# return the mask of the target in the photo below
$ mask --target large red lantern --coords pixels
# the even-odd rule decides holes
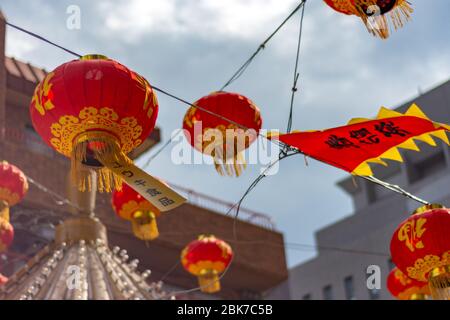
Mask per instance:
[[[184,118],[183,124],[183,128],[188,141],[194,148],[203,153],[213,157],[216,170],[222,175],[239,176],[246,165],[246,164],[240,152],[249,147],[251,143],[256,140],[262,125],[262,120],[259,108],[249,99],[239,94],[224,92],[215,92],[198,100],[187,112]]]
[[[450,210],[439,205],[430,205],[419,209],[410,217],[400,225],[394,233],[391,242],[391,250],[392,260],[403,273],[413,279],[424,282],[428,282],[432,295],[434,299],[450,299]]]
[[[154,128],[158,112],[158,104],[156,96],[147,80],[116,61],[99,55],[88,55],[61,65],[47,75],[36,88],[30,107],[31,116],[34,127],[47,144],[58,152],[72,159],[72,173],[81,190],[90,188],[92,175],[86,175],[82,167],[86,167],[97,171],[98,187],[100,191],[110,191],[121,184],[120,178],[104,166],[115,162],[124,165],[132,162],[126,155],[141,144],[148,136]]]
[[[220,289],[219,275],[225,271],[232,259],[233,253],[231,247],[225,242],[212,235],[201,235],[195,240],[188,244],[183,250],[181,254],[181,261],[184,268],[190,273],[198,277],[201,292],[212,293],[219,291]]]
[[[0,252],[6,252],[9,247],[12,243],[14,238],[14,230],[12,225],[6,219],[2,218],[0,218]]]
[[[429,287],[427,283],[412,279],[407,276],[398,268],[394,268],[389,274],[387,281],[387,287],[391,294],[396,298],[400,300],[426,300],[428,295],[430,295],[430,291]]]
[[[125,183],[120,190],[115,190],[112,195],[112,205],[114,210],[119,217],[126,220],[131,221],[133,233],[138,238],[145,241],[157,238],[159,234],[157,226],[156,219],[160,214],[160,211],[148,201],[127,185]]]
[[[406,0],[324,0],[330,7],[339,12],[349,15],[355,15],[361,18],[366,26],[369,32],[384,39],[389,38],[390,28],[387,15],[389,15],[395,30],[403,26],[405,22],[409,20],[413,11],[410,3]]]
[[[10,207],[18,203],[25,195],[29,188],[26,176],[20,169],[13,165],[3,160],[0,164],[0,216],[9,221],[9,207]]]

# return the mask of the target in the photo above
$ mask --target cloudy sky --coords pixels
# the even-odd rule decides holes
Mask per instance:
[[[11,22],[31,30],[80,53],[102,53],[121,62],[142,74],[152,83],[191,101],[218,89],[297,4],[299,0],[150,0],[84,1],[2,0],[0,7]],[[450,43],[448,39],[450,2],[446,0],[421,1],[412,0],[415,10],[414,19],[387,41],[372,38],[358,19],[335,13],[320,0],[309,0],[306,9],[300,67],[300,90],[295,104],[294,128],[304,130],[325,128],[344,124],[352,117],[369,117],[375,115],[381,105],[393,107],[450,78]],[[249,195],[243,206],[269,214],[288,242],[314,244],[314,231],[349,215],[352,211],[351,199],[334,184],[348,174],[311,160],[306,168],[303,157],[293,157],[282,161],[278,174],[267,178]],[[244,75],[228,89],[248,96],[261,108],[265,128],[285,130],[286,125],[296,46],[299,16],[297,15],[269,44]],[[232,202],[237,201],[250,183],[259,174],[260,166],[251,166],[240,179],[219,177],[211,166],[175,165],[171,162],[171,150],[167,149],[146,170],[168,181]],[[49,70],[73,57],[55,48],[8,28],[7,54]],[[159,94],[160,112],[157,125],[162,129],[163,142],[169,139],[172,131],[180,127],[187,107]],[[72,4],[81,9],[81,30],[70,30],[66,27],[67,9]],[[287,249],[288,261],[291,266],[312,257],[315,252]],[[145,157],[137,163],[145,164]]]

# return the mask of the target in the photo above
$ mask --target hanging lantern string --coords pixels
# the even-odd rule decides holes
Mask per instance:
[[[28,30],[22,28],[7,21],[6,20],[6,25],[32,36],[40,40],[59,48],[79,58],[83,57],[82,56],[73,51],[68,49],[49,40],[35,33]]]
[[[80,211],[81,211],[81,208],[74,203],[60,195],[44,186],[28,176],[26,176],[28,181],[29,182],[45,193],[49,194],[57,205],[61,206],[64,205],[68,205]]]
[[[236,212],[233,221],[233,236],[235,241],[239,241],[237,237],[237,221],[241,205],[244,200],[248,195],[266,175],[272,167],[283,159],[291,156],[297,154],[297,152],[287,155],[281,155],[274,161],[269,164],[266,168],[252,183],[237,203],[230,207],[230,208],[225,215],[229,215],[236,206]],[[206,284],[205,286],[201,286],[194,288],[186,290],[181,290],[172,292],[167,296],[175,296],[194,292],[199,291],[205,287],[209,286],[211,284]],[[234,260],[234,255],[233,255],[228,265],[224,270],[219,276],[217,281],[221,281],[224,276],[226,275]],[[178,261],[173,267],[168,270],[170,271],[163,276],[166,277],[173,271],[180,262]],[[194,250],[196,246],[191,249]]]
[[[191,103],[168,92],[157,87],[153,86],[155,90],[181,102],[210,114],[244,129],[249,130],[246,127],[232,120],[200,107],[196,106]],[[400,188],[399,186],[391,185],[388,183],[373,177],[362,177],[370,181],[388,189],[401,194],[421,203],[429,203],[416,197]],[[74,52],[46,39],[45,38],[34,33],[7,22],[8,25],[18,30],[26,33],[34,37],[61,49],[79,58],[82,56]],[[284,144],[284,143],[270,139],[259,133],[258,134],[272,142],[286,149],[287,151],[291,150],[295,152],[288,155],[287,152],[281,154],[277,160],[278,161],[288,156],[291,156],[302,152]],[[236,219],[238,216],[241,204],[245,198],[265,176],[263,172],[250,186],[236,205],[237,206]],[[304,5],[305,0],[304,0],[296,9],[285,21],[266,41],[263,45],[269,41],[293,15]],[[184,294],[200,290],[201,288],[197,287],[192,289],[175,292],[174,294]],[[223,278],[231,265],[233,257],[229,265],[221,275],[220,274],[219,280]],[[76,207],[78,207],[68,200],[61,197],[64,200],[63,204],[67,204]],[[237,77],[241,75],[248,65],[249,63],[239,72]],[[233,232],[236,237],[236,221],[235,219]],[[44,191],[46,188],[41,185],[35,184],[39,188]],[[236,77],[230,81],[223,88],[223,89],[237,78]],[[298,77],[296,73],[295,77],[297,82]],[[258,53],[265,46],[259,49]],[[233,206],[229,211],[230,211],[236,206]],[[34,184],[33,180],[29,181]],[[266,170],[270,169],[270,166]],[[171,141],[170,139],[168,145]]]
[[[166,91],[156,87],[152,86],[155,90],[192,107],[196,108],[230,123],[234,124],[239,127],[243,129],[247,130],[250,129],[242,125],[221,115],[205,109],[195,105]],[[402,195],[417,201],[422,204],[428,202],[421,199],[404,190],[398,186],[393,186],[388,183],[374,177],[369,177],[361,176],[369,181],[379,185],[387,189],[398,193]],[[6,21],[6,24],[16,29],[61,49],[65,51],[78,57],[81,57],[81,55],[76,53],[75,52],[46,39],[43,37],[32,32],[17,26]],[[321,161],[303,153],[302,151],[291,147],[279,141],[270,139],[266,136],[258,132],[258,135],[268,140],[272,143],[276,144],[283,150],[283,154],[285,154],[289,151],[292,151],[296,153],[300,153],[310,157],[320,162]],[[301,5],[303,6],[306,1],[302,1]],[[167,144],[170,144],[171,138]],[[300,9],[300,4],[298,8]]]
[[[159,155],[172,143],[174,138],[182,131],[182,129],[178,129],[176,133],[171,136],[168,141],[166,141],[164,145],[148,158],[146,162],[143,167],[143,169],[147,168],[150,163]]]
[[[287,133],[290,133],[292,129],[293,112],[295,96],[298,90],[297,85],[300,74],[298,71],[301,44],[303,31],[303,25],[305,9],[306,2],[305,1],[303,7],[302,5],[302,10],[300,18],[299,28],[299,32],[297,48],[295,64],[294,71],[294,77],[291,96],[290,107],[289,117],[288,118]]]
[[[390,190],[401,194],[405,196],[406,197],[425,205],[430,205],[431,203],[416,196],[406,191],[399,186],[397,185],[391,184],[387,182],[381,180],[373,176],[359,176],[373,183],[383,187]]]
[[[266,40],[259,45],[257,49],[250,57],[232,76],[221,88],[220,91],[222,91],[232,83],[242,76],[242,75],[254,59],[262,50],[264,50],[269,41],[279,32],[282,28],[295,14],[300,8],[304,7],[306,0],[302,0],[301,2],[285,19],[269,36]]]

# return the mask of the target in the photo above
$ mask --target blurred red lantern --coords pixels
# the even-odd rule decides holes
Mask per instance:
[[[391,294],[396,298],[400,300],[426,300],[428,295],[430,295],[430,291],[429,287],[427,283],[415,280],[408,277],[398,268],[394,268],[389,274],[387,281],[387,287]]]
[[[159,236],[156,219],[160,214],[160,211],[148,201],[127,185],[125,183],[120,190],[115,190],[112,195],[112,205],[114,210],[119,217],[126,220],[131,221],[134,235],[141,240],[153,240]]]
[[[361,18],[366,26],[369,32],[384,39],[389,37],[390,29],[387,15],[389,15],[395,30],[403,26],[405,22],[409,20],[413,11],[410,3],[406,0],[324,0],[330,7],[339,12],[350,15],[355,15]]]
[[[0,218],[0,252],[6,252],[9,247],[12,243],[14,238],[14,230],[12,225],[6,219],[2,218]]]
[[[28,190],[29,186],[25,174],[19,169],[15,166],[3,160],[0,164],[0,216],[9,221],[9,207],[10,207],[16,204],[24,197]]]
[[[262,125],[262,120],[259,108],[249,99],[239,94],[224,92],[215,92],[198,100],[193,104],[205,110],[199,109],[193,106],[188,110],[184,118],[183,124],[183,128],[188,141],[194,148],[203,153],[213,157],[216,169],[221,175],[239,176],[246,165],[245,160],[240,153],[251,145],[250,144],[256,140]],[[225,118],[223,119],[213,114],[217,114]],[[233,121],[235,123],[225,120],[226,119]],[[210,115],[207,111],[214,113]]]
[[[198,277],[201,292],[212,293],[220,291],[219,275],[228,267],[232,259],[233,253],[231,247],[225,242],[212,235],[201,235],[195,240],[188,244],[183,250],[181,254],[181,261],[184,268],[190,273]]]
[[[410,217],[400,225],[394,233],[391,242],[391,253],[393,261],[399,269],[409,277],[416,280],[429,283],[430,290],[434,299],[450,299],[450,210],[439,205],[430,205],[419,209]]]
[[[158,104],[156,96],[146,79],[114,60],[98,55],[87,55],[78,60],[71,61],[60,66],[48,74],[36,88],[30,107],[31,118],[35,129],[48,145],[60,153],[72,159],[72,176],[82,191],[91,187],[91,176],[88,170],[80,170],[84,167],[97,170],[98,190],[110,191],[115,187],[120,187],[121,179],[107,168],[107,164],[117,162],[123,165],[130,164],[131,160],[126,155],[141,144],[154,128],[158,110]]]
[[[8,278],[1,274],[0,275],[0,286],[6,284],[8,282]]]

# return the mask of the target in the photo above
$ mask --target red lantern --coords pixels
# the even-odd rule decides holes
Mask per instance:
[[[6,219],[2,218],[0,218],[0,252],[6,252],[9,247],[12,243],[14,238],[14,230],[12,225]]]
[[[324,0],[330,7],[339,12],[350,15],[355,15],[361,18],[366,26],[369,32],[384,39],[389,37],[389,28],[388,18],[386,15],[390,14],[390,18],[395,29],[402,27],[406,21],[410,19],[413,10],[410,4],[407,0]]]
[[[327,5],[334,9],[334,10],[347,15],[356,14],[357,12],[351,0],[324,0]]]
[[[31,118],[35,129],[48,145],[60,153],[72,159],[72,175],[82,191],[91,187],[91,177],[88,170],[81,170],[86,167],[97,171],[98,189],[110,191],[116,186],[121,186],[121,179],[110,171],[111,163],[115,162],[124,167],[132,162],[126,155],[141,144],[149,135],[154,128],[158,112],[158,104],[156,96],[146,79],[114,60],[98,55],[88,55],[60,66],[48,74],[36,88],[30,107]]]
[[[9,221],[9,207],[10,207],[16,204],[24,197],[28,190],[29,186],[25,174],[19,169],[15,166],[3,160],[0,164],[0,216]]]
[[[430,205],[419,209],[410,217],[400,225],[394,233],[391,242],[391,251],[392,259],[399,269],[409,277],[419,281],[428,282],[433,298],[438,299],[450,299],[450,210],[439,205]]]
[[[259,108],[249,99],[239,94],[224,92],[215,92],[198,100],[193,104],[205,110],[194,107],[189,108],[183,120],[183,128],[188,141],[197,150],[213,157],[216,169],[222,176],[223,174],[239,176],[246,165],[245,161],[240,152],[249,147],[251,143],[256,140],[262,125],[262,120]],[[226,119],[223,119],[213,114],[218,114]],[[214,113],[210,115],[207,111]]]
[[[184,268],[192,274],[198,277],[201,292],[212,293],[219,291],[220,289],[219,275],[228,267],[232,259],[233,253],[231,247],[225,242],[212,235],[200,235],[198,239],[191,242],[184,248],[181,254],[181,261]]]
[[[426,300],[428,295],[430,295],[430,292],[428,284],[423,282],[412,279],[406,276],[402,271],[395,267],[389,274],[387,281],[387,287],[391,294],[396,298],[400,300]]]
[[[160,215],[160,211],[148,201],[127,185],[125,183],[121,190],[115,190],[112,195],[112,205],[114,210],[119,217],[126,220],[131,221],[134,235],[141,240],[152,240],[158,237],[159,233],[157,227],[156,218]]]
[[[1,286],[7,283],[8,282],[8,278],[1,274],[0,275],[0,286]]]

